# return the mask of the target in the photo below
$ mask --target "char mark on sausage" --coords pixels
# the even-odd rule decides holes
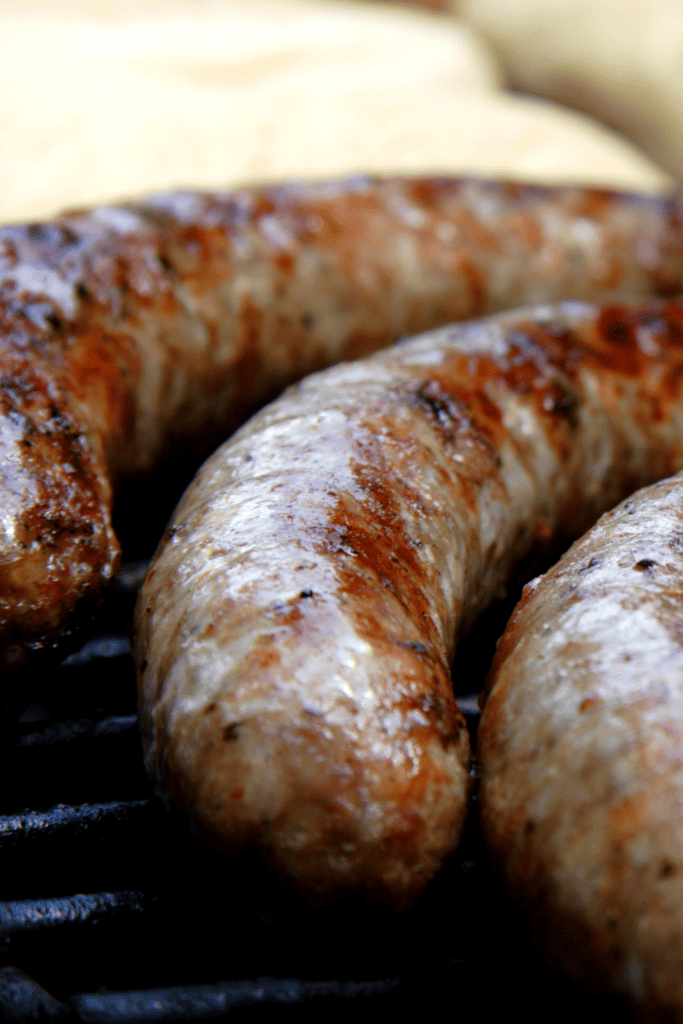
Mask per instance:
[[[142,591],[136,616],[141,716],[148,769],[161,795],[211,844],[230,853],[252,848],[288,882],[313,899],[334,899],[351,890],[402,908],[415,899],[458,841],[469,797],[468,735],[453,698],[448,672],[458,637],[505,588],[528,553],[576,535],[636,486],[683,468],[683,304],[661,301],[605,307],[576,303],[523,310],[428,333],[380,353],[309,376],[261,411],[208,460],[183,498]]]
[[[112,492],[127,478],[151,470],[175,451],[210,446],[287,384],[318,368],[386,346],[403,335],[525,302],[668,293],[683,285],[683,259],[678,198],[652,199],[587,189],[547,188],[463,179],[355,179],[311,185],[284,185],[213,194],[179,192],[63,216],[50,223],[10,226],[0,229],[0,663],[6,668],[23,663],[30,651],[49,650],[72,630],[75,609],[88,609],[114,573],[120,556],[110,517]]]

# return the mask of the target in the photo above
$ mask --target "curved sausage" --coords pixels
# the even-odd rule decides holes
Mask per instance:
[[[529,911],[549,957],[588,987],[622,994],[637,1019],[682,1021],[683,1013],[683,474],[638,492],[605,516],[545,575],[529,584],[498,647],[479,730],[482,821],[489,848],[513,892]]]
[[[601,307],[577,303],[525,310],[426,334],[368,358],[311,376],[266,407],[210,458],[186,493],[155,558],[135,612],[141,719],[147,766],[160,794],[212,845],[232,853],[251,846],[291,884],[313,899],[330,900],[352,890],[401,908],[414,900],[457,842],[467,805],[469,752],[466,731],[453,697],[448,671],[457,638],[506,586],[520,561],[534,548],[580,532],[638,483],[662,477],[683,466],[683,303]]]
[[[91,610],[93,599],[114,573],[120,557],[110,518],[111,492],[123,478],[149,470],[174,451],[191,445],[208,447],[288,383],[317,368],[385,346],[400,335],[525,301],[547,301],[558,297],[666,293],[683,288],[683,242],[680,199],[658,200],[589,190],[441,179],[356,179],[313,185],[270,187],[209,195],[178,192],[131,204],[66,215],[50,223],[2,228],[0,241],[0,667],[22,665],[29,650],[49,650],[70,632],[78,609]]]

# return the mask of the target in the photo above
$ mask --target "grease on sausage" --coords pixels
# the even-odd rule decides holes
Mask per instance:
[[[590,988],[617,992],[627,999],[635,1018],[683,1021],[683,478],[682,474],[638,492],[606,515],[546,574],[528,586],[500,643],[488,685],[479,734],[482,822],[489,847],[511,890],[529,911],[550,960]]]
[[[61,217],[50,223],[0,228],[0,665],[21,664],[29,650],[51,649],[71,630],[77,608],[87,609],[118,566],[118,546],[110,521],[111,492],[125,477],[150,470],[172,452],[200,442],[208,447],[288,383],[320,367],[383,347],[403,334],[524,302],[675,291],[683,284],[680,200],[644,198],[588,189],[550,188],[460,179],[355,179],[312,185],[275,186],[215,194],[180,192]]]
[[[683,304],[655,302],[640,305],[598,307],[578,303],[524,310],[423,335],[368,358],[312,375],[260,412],[207,462],[182,500],[141,593],[135,620],[141,718],[148,769],[160,793],[214,846],[232,852],[252,847],[290,883],[314,899],[333,899],[353,890],[402,908],[414,900],[457,842],[468,803],[468,741],[448,677],[457,637],[507,584],[520,561],[539,543],[574,536],[636,485],[683,467]]]

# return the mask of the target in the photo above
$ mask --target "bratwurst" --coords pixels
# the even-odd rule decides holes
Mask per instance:
[[[587,987],[622,994],[638,1019],[683,1022],[683,474],[638,492],[605,516],[548,573],[529,584],[498,647],[479,730],[482,825],[491,852],[516,899],[526,907],[549,958]]]
[[[466,728],[455,704],[448,671],[458,637],[505,587],[528,552],[576,535],[638,484],[663,477],[683,466],[683,303],[597,307],[579,302],[520,311],[428,333],[368,358],[312,375],[265,408],[210,458],[186,493],[161,544],[139,598],[136,619],[141,721],[148,769],[162,797],[214,846],[233,853],[252,846],[285,880],[313,899],[332,899],[352,890],[401,908],[413,901],[458,841],[468,803],[469,751]]]
[[[547,188],[451,179],[376,180],[361,178],[316,185],[268,187],[208,195],[183,192],[154,196],[143,202],[66,215],[50,223],[1,228],[0,232],[0,667],[21,666],[30,650],[49,650],[68,636],[79,608],[91,611],[93,600],[116,570],[120,553],[110,517],[112,492],[124,478],[146,472],[188,444],[206,449],[290,382],[318,368],[383,347],[401,335],[521,303],[572,297],[665,294],[683,289],[683,238],[680,199],[640,198],[587,189]]]

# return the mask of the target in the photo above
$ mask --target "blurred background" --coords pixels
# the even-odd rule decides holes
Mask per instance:
[[[361,172],[443,172],[509,176],[540,181],[575,181],[657,191],[680,175],[683,6],[661,0],[532,0],[414,0],[371,2],[337,0],[0,0],[0,222],[42,217],[68,207],[90,205],[175,186],[216,187],[288,177],[310,178]]]

